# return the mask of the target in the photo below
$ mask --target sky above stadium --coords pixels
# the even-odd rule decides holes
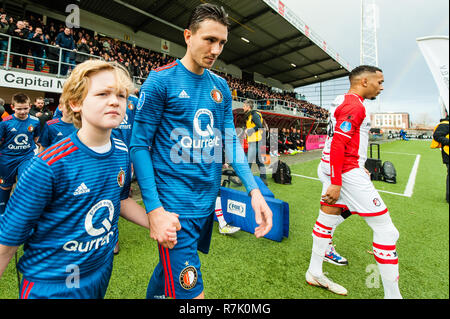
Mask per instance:
[[[449,35],[449,0],[375,0],[379,10],[378,49],[379,65],[383,70],[385,78],[385,87],[378,104],[368,105],[370,112],[382,111],[407,112],[411,115],[411,119],[415,124],[425,120],[433,124],[439,120],[440,116],[438,97],[439,92],[429,69],[416,43],[416,38],[434,35]],[[342,56],[353,67],[360,64],[360,34],[361,0],[284,0],[283,3],[292,10],[325,40],[329,46]],[[345,78],[333,82],[323,83],[323,106],[328,107],[333,95],[345,93],[348,87]],[[317,103],[317,86],[308,86],[299,91],[306,94],[307,99],[313,100]]]

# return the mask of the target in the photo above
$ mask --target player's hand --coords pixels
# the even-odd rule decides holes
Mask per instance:
[[[251,198],[252,196],[251,203],[252,207],[255,213],[255,221],[259,226],[255,228],[255,232],[254,233],[257,238],[263,237],[271,230],[272,226],[272,215],[273,215],[271,210],[267,204],[259,189],[255,189],[250,192]]]
[[[341,186],[337,185],[330,185],[324,195],[322,195],[322,201],[326,203],[326,204],[333,205],[336,203],[339,198],[341,189]]]
[[[165,248],[172,249],[177,243],[177,232],[182,228],[178,219],[179,215],[174,213],[168,212],[162,207],[160,207],[148,213],[149,224],[150,226],[150,237],[155,240],[161,245]]]
[[[370,171],[366,168],[364,167],[365,172],[369,175],[369,178],[371,174]]]

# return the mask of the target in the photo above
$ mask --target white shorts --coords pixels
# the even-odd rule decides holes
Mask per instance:
[[[336,207],[340,207],[345,210],[349,210],[352,214],[357,214],[361,216],[377,216],[382,215],[388,212],[387,208],[381,197],[371,181],[369,176],[363,168],[356,168],[342,174],[342,186],[339,199],[335,204],[331,205],[321,201],[321,205]],[[318,176],[323,185],[322,192],[322,196],[324,195],[331,184],[331,180],[330,176],[324,173],[319,163],[318,172]]]

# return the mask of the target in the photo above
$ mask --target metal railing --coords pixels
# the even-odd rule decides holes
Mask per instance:
[[[82,60],[95,59],[103,59],[102,57],[77,51],[76,49],[72,50],[52,45],[21,38],[2,33],[0,33],[0,67],[8,70],[12,68],[16,68],[17,64],[10,66],[11,62],[16,63],[18,58],[33,59],[35,68],[34,71],[43,71],[45,64],[49,65],[49,73],[57,76],[58,77],[65,77],[69,69],[75,67],[77,58],[82,56]],[[21,60],[19,69],[26,69],[26,61]],[[48,58],[50,53],[58,58],[57,60]],[[36,64],[40,64],[37,70],[36,69]],[[31,51],[31,55],[27,53]]]
[[[0,68],[8,69],[17,69],[15,65],[10,66],[11,62],[17,62],[17,58],[33,59],[35,66],[34,71],[42,72],[46,64],[49,68],[49,75],[53,75],[59,77],[66,77],[70,69],[75,67],[77,54],[83,61],[89,59],[98,59],[105,60],[100,56],[89,54],[52,45],[21,38],[2,33],[0,33]],[[311,118],[315,118],[314,116],[300,110],[303,106],[299,103],[278,99],[251,99],[259,110],[271,111],[282,114]],[[134,84],[139,87],[145,82],[146,78],[134,76],[132,78]],[[237,96],[233,96],[233,101],[235,101],[243,103],[247,98]],[[22,69],[27,69],[26,60],[21,62]],[[57,60],[49,58],[49,52],[53,56],[57,56]],[[36,70],[36,63],[41,64]],[[21,47],[23,50],[16,50]],[[40,50],[40,54],[35,53]]]
[[[294,102],[280,99],[251,99],[237,96],[233,96],[233,101],[243,103],[247,100],[251,100],[254,104],[257,109],[263,111],[269,111],[280,114],[291,115],[319,120],[317,121],[326,123],[327,119],[320,119],[306,112],[300,110],[303,106],[299,103]],[[241,108],[241,105],[237,106]]]

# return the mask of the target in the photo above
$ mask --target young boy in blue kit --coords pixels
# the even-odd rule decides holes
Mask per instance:
[[[148,229],[148,222],[144,209],[128,197],[130,181],[130,162],[127,147],[118,147],[111,135],[111,130],[119,125],[125,115],[126,103],[132,84],[127,72],[119,65],[91,59],[77,66],[65,83],[62,95],[62,103],[78,130],[37,155],[24,172],[8,204],[4,215],[0,222],[0,277],[19,246],[24,244],[24,253],[18,264],[18,269],[23,275],[19,298],[79,298],[84,299],[104,297],[112,271],[113,261],[113,250],[117,240],[119,215]],[[40,191],[30,191],[30,185],[38,185]]]
[[[15,113],[7,117],[0,123],[0,217],[4,212],[5,208],[10,196],[11,189],[16,180],[27,166],[34,155],[34,150],[39,139],[40,133],[40,123],[38,118],[29,115],[31,106],[29,97],[21,92],[12,96],[12,108]]]

